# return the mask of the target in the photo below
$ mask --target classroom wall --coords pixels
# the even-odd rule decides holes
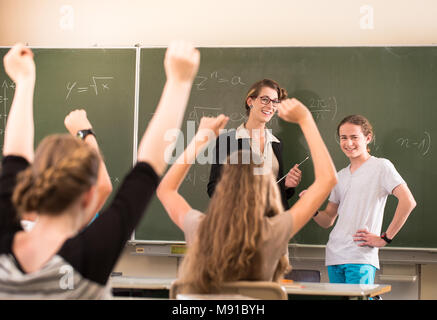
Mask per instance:
[[[171,39],[184,38],[199,46],[248,45],[271,46],[319,46],[380,45],[432,45],[437,43],[437,1],[433,0],[330,0],[309,0],[305,1],[289,0],[237,0],[167,0],[155,1],[133,0],[126,1],[116,0],[39,0],[0,0],[0,46],[9,46],[19,41],[32,46],[66,47],[113,46],[131,46],[138,43],[144,46],[167,45]],[[139,256],[133,254],[132,248],[127,247],[115,269],[125,275],[171,277],[176,275],[178,259],[173,257]],[[424,265],[420,280],[422,291],[416,295],[428,299],[437,299],[437,264]]]
[[[123,1],[119,0],[39,0],[0,0],[0,45],[10,45],[20,40],[34,46],[106,46],[133,45],[139,43],[143,45],[166,45],[171,39],[178,38],[190,39],[197,45],[333,45],[432,44],[436,43],[437,27],[436,15],[437,2],[433,0],[331,0],[309,0],[305,1],[289,0],[272,0],[268,1],[252,0],[187,0],[183,1],[173,0],[150,1],[138,0]]]
[[[425,264],[421,266],[421,299],[429,300],[433,299],[437,299],[437,269],[436,265],[429,264]]]

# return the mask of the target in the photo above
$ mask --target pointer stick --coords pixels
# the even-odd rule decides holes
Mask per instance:
[[[309,159],[309,156],[307,156],[304,160],[299,163],[298,166],[299,166],[305,162],[305,161]],[[278,183],[284,179],[288,174],[288,173],[285,175],[276,182]]]

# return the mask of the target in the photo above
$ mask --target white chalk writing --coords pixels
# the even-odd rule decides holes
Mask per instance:
[[[316,120],[334,120],[338,110],[338,105],[335,96],[322,99],[318,98],[319,99],[311,98],[308,104],[308,108],[313,115]]]
[[[194,84],[195,88],[200,91],[207,90],[209,84],[219,83],[220,84],[227,84],[231,86],[245,85],[247,84],[243,82],[241,76],[235,75],[228,77],[226,77],[221,74],[220,75],[218,71],[214,71],[207,75],[197,75]]]
[[[429,132],[428,131],[424,131],[422,135],[418,137],[409,137],[411,136],[405,137],[401,137],[396,140],[396,144],[403,148],[412,150],[417,152],[421,155],[423,156],[427,155],[430,151],[431,147],[431,136]]]
[[[221,112],[222,114],[222,108],[218,107],[212,107],[194,106],[192,111],[188,114],[188,120],[193,120],[198,124],[200,123],[200,119],[203,117],[217,117]]]
[[[78,85],[77,81],[73,82],[68,82],[66,85],[66,90],[67,92],[65,100],[68,100],[73,91],[79,94],[88,92],[89,90],[95,94],[96,96],[105,91],[110,90],[109,81],[114,79],[114,77],[108,76],[91,76],[91,83],[87,85],[83,86]]]

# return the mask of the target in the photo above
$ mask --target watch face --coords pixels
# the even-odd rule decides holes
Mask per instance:
[[[90,134],[94,135],[95,137],[95,134],[92,129],[85,129],[83,130],[79,130],[77,133],[77,137],[78,137],[83,140]]]

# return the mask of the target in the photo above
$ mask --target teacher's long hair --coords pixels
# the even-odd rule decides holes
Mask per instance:
[[[248,151],[238,151],[238,164],[224,164],[222,175],[207,209],[205,216],[198,226],[196,239],[188,250],[181,267],[178,282],[181,288],[178,292],[207,293],[216,293],[223,282],[247,280],[263,280],[261,267],[263,258],[260,253],[259,243],[262,238],[262,224],[264,216],[273,216],[283,212],[279,191],[272,174],[254,174],[256,168],[261,169],[261,165],[257,165],[252,161],[248,164],[243,164],[243,159],[247,159],[243,154]],[[288,260],[284,255],[278,263],[273,279],[276,282],[289,268]]]

